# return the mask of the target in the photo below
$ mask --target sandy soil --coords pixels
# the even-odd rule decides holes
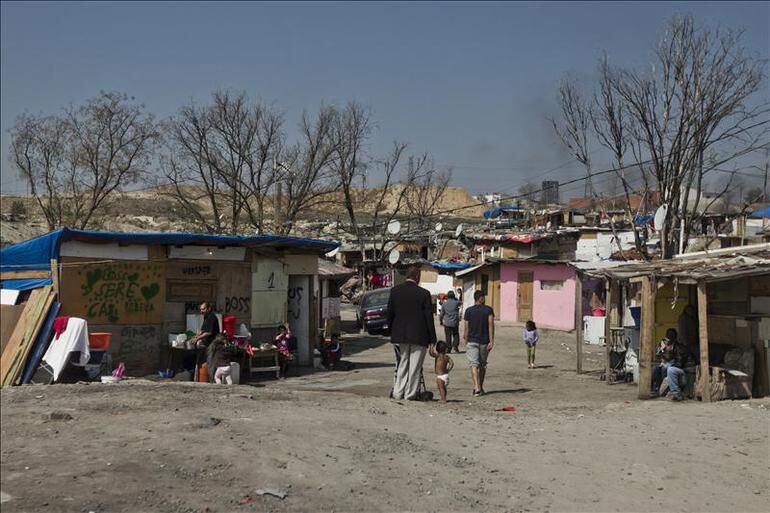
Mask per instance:
[[[2,390],[1,482],[3,513],[26,511],[98,512],[357,511],[766,511],[770,495],[770,400],[673,403],[664,399],[642,402],[635,399],[635,387],[623,384],[608,387],[593,374],[575,375],[571,335],[544,332],[538,354],[539,369],[527,370],[518,328],[502,327],[491,360],[485,396],[472,399],[468,367],[464,355],[456,355],[447,404],[394,402],[386,398],[392,379],[392,350],[384,338],[347,335],[347,359],[357,365],[352,372],[315,372],[281,382],[269,381],[232,387],[134,380],[116,384],[33,386]],[[261,488],[287,492],[285,499],[256,493]],[[430,361],[424,367],[430,389],[436,390]],[[598,368],[599,348],[587,357]],[[515,406],[515,412],[494,411],[505,406]]]

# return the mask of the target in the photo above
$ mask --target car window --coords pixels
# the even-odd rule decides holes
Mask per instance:
[[[362,301],[362,307],[366,308],[375,305],[386,305],[388,302],[390,291],[388,290],[386,291],[378,292],[374,292],[364,297]]]

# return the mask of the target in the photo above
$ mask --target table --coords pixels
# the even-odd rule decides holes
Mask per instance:
[[[255,347],[253,353],[253,354],[249,360],[249,376],[253,377],[254,373],[276,371],[276,378],[280,378],[280,368],[277,349],[272,348],[265,350],[260,350]],[[257,362],[259,366],[255,366],[255,361]]]

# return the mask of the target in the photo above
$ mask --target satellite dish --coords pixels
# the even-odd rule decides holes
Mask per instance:
[[[654,227],[656,231],[660,231],[664,224],[668,209],[668,207],[666,204],[662,204],[657,210],[654,216],[653,223]]]
[[[441,231],[443,227],[442,222],[441,224],[440,222],[435,225],[435,230],[436,232],[440,232]]]
[[[401,228],[401,223],[397,220],[393,220],[388,224],[387,229],[388,233],[395,235],[396,234],[400,232]]]
[[[394,265],[395,264],[399,261],[400,257],[400,253],[398,250],[394,249],[389,254],[388,259],[389,263]]]
[[[463,226],[462,224],[458,224],[455,231],[455,237],[459,237],[462,234],[463,230]]]
[[[325,254],[326,257],[331,258],[335,256],[339,253],[340,247],[338,247]]]

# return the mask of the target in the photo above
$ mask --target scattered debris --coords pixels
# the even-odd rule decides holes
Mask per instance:
[[[254,492],[260,496],[268,495],[273,496],[282,500],[287,497],[288,493],[282,490],[278,489],[270,488],[265,489],[258,489]]]
[[[4,492],[0,491],[0,504],[8,502],[14,499],[12,496]]]
[[[72,420],[75,418],[68,413],[64,412],[52,412],[44,416],[45,420],[56,421],[67,421]]]

